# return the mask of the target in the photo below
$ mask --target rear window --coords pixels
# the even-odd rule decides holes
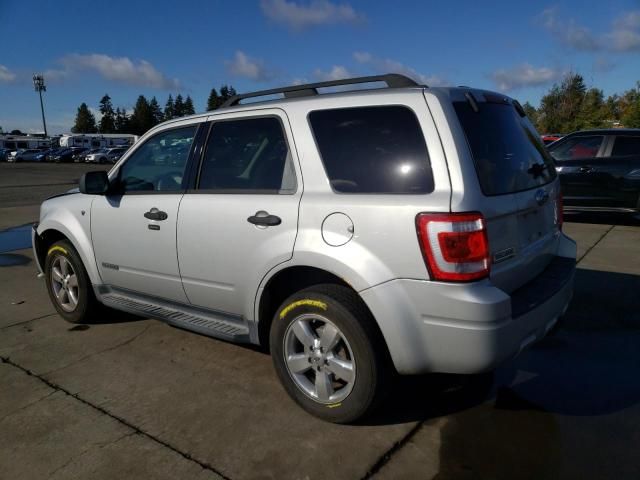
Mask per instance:
[[[421,194],[433,192],[434,187],[433,178],[425,141],[417,119],[412,110],[401,106],[375,106],[324,110],[311,112],[309,119],[327,175],[333,190],[339,193]]]
[[[469,102],[452,102],[467,139],[470,148],[481,187],[484,195],[498,195],[512,193],[530,189],[546,184],[555,178],[555,170],[553,162],[535,130],[526,119],[520,116],[511,104],[503,103],[478,102],[479,111],[475,112]]]

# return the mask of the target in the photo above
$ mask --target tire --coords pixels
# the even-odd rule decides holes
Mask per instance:
[[[48,294],[54,306],[61,317],[71,323],[86,323],[94,319],[98,315],[101,305],[95,297],[91,283],[85,268],[75,248],[66,240],[55,242],[48,250],[45,262],[45,277]],[[60,277],[61,273],[67,280],[60,281]]]
[[[385,344],[373,318],[360,298],[348,288],[337,285],[317,285],[301,291],[289,297],[278,309],[271,325],[270,336],[270,348],[276,373],[290,396],[306,411],[324,420],[335,423],[351,423],[372,413],[381,402],[391,375],[390,361]],[[336,375],[336,371],[343,373],[343,377]]]

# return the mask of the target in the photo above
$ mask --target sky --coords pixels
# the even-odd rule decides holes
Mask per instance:
[[[42,132],[39,100],[32,83],[32,73],[44,73],[47,89],[43,98],[49,133],[58,134],[70,131],[79,104],[85,102],[97,115],[99,99],[107,92],[115,105],[131,110],[139,94],[156,97],[163,107],[169,94],[191,95],[197,111],[204,111],[210,88],[231,83],[239,93],[297,83],[390,72],[406,74],[427,85],[464,85],[500,91],[537,106],[549,87],[569,71],[580,72],[588,85],[602,88],[606,96],[633,88],[640,79],[640,0],[524,1],[445,1],[287,0],[222,1],[114,0],[90,3],[86,1],[0,0],[0,125],[5,131],[16,129],[28,132]]]

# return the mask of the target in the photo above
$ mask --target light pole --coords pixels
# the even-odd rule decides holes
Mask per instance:
[[[44,134],[47,138],[47,131],[44,110],[42,96],[42,91],[46,91],[46,88],[43,75],[39,74],[33,74],[33,81],[35,90],[39,93],[41,109],[43,125],[44,127]]]

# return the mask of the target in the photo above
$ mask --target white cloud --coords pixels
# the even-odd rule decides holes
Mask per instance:
[[[559,18],[557,8],[553,7],[544,10],[538,17],[538,22],[561,43],[576,50],[593,52],[598,51],[625,52],[635,52],[640,51],[640,11],[627,12],[614,20],[609,31],[599,34],[594,33],[588,28],[578,24],[573,19],[563,20]]]
[[[409,77],[417,81],[418,83],[430,86],[438,86],[447,85],[448,83],[445,79],[437,75],[426,75],[418,72],[414,69],[398,61],[386,58],[377,57],[368,52],[354,52],[353,56],[356,62],[369,67],[378,73],[398,73]]]
[[[10,69],[3,65],[0,65],[0,82],[2,82],[9,83],[14,81],[17,77],[17,75],[10,70]]]
[[[93,53],[95,54],[68,54],[57,62],[62,65],[64,69],[53,69],[45,72],[53,81],[65,78],[78,71],[92,71],[109,80],[125,84],[170,90],[179,89],[180,85],[177,79],[171,79],[156,69],[150,62],[143,60],[133,61],[127,57],[112,57],[107,55]]]
[[[301,30],[308,27],[323,25],[345,23],[356,23],[362,21],[365,17],[348,4],[337,4],[327,0],[313,0],[305,5],[300,2],[284,0],[261,0],[260,5],[265,16],[277,23],[280,23],[294,30]]]
[[[561,78],[564,72],[560,70],[546,67],[535,67],[527,63],[526,63],[507,69],[498,69],[489,76],[494,82],[499,90],[508,91],[524,87],[539,86],[549,84]]]
[[[272,73],[266,69],[262,60],[253,58],[238,49],[235,54],[232,60],[225,62],[227,70],[233,75],[248,78],[255,81],[267,81],[273,77]]]
[[[320,69],[313,70],[313,77],[318,81],[325,81],[340,80],[356,76],[350,72],[346,67],[339,65],[335,65],[328,71],[324,71]]]

